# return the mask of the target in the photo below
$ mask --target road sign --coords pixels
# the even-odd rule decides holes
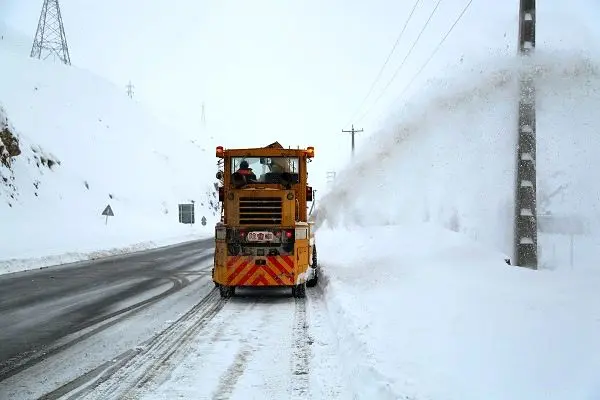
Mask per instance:
[[[194,204],[192,203],[189,203],[185,204],[179,204],[179,221],[180,223],[189,224],[194,224],[195,222],[195,215]]]
[[[110,216],[114,216],[114,215],[113,211],[110,205],[107,205],[105,209],[104,210],[101,215],[106,216],[105,225],[107,224],[108,218]]]
[[[201,223],[204,227],[207,223],[207,221],[205,216],[203,216],[201,220]]]

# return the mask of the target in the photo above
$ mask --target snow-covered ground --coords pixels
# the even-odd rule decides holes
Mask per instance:
[[[144,107],[128,97],[124,91],[87,71],[71,66],[31,59],[24,45],[27,41],[0,23],[2,70],[0,76],[0,129],[6,128],[18,138],[21,154],[13,158],[9,167],[0,165],[0,273],[67,260],[74,260],[137,248],[146,248],[185,239],[210,236],[217,217],[214,178],[216,162],[210,142],[197,143],[187,139],[169,127],[159,124]],[[178,203],[196,203],[196,223],[193,227],[178,223]],[[101,213],[109,204],[115,214],[107,220]],[[200,224],[203,215],[208,220],[205,227]]]
[[[318,234],[327,312],[337,329],[344,379],[359,398],[398,399],[593,399],[600,397],[600,305],[597,294],[600,283],[600,273],[561,271],[536,271],[507,267],[501,253],[475,244],[460,234],[428,224],[408,224],[396,226],[323,230]]]

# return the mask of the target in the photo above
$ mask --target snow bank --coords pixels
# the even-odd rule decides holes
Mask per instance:
[[[318,233],[325,294],[330,315],[337,327],[346,374],[359,398],[470,399],[590,399],[600,397],[600,306],[597,297],[600,274],[538,271],[507,267],[501,254],[470,243],[460,234],[423,224],[353,229],[323,230]],[[345,250],[339,251],[341,242]]]
[[[513,219],[518,83],[523,71],[535,74],[538,96],[537,105],[539,212],[586,218],[591,235],[600,236],[600,211],[597,203],[600,193],[600,181],[593,179],[592,171],[600,168],[600,162],[594,155],[600,151],[600,146],[595,129],[600,123],[600,115],[595,111],[600,105],[600,61],[577,53],[539,53],[527,65],[514,58],[497,58],[472,66],[462,66],[460,72],[429,84],[392,119],[393,123],[373,136],[348,168],[339,174],[335,184],[321,200],[317,215],[331,227],[347,224],[380,225],[401,223],[430,222],[454,231],[463,233],[483,244],[496,248],[510,255],[512,251]],[[578,260],[579,265],[590,266],[600,247],[588,241]],[[557,265],[556,261],[546,249],[541,249],[542,265]]]
[[[66,253],[88,254],[117,248],[123,250],[145,243],[143,247],[176,237],[204,237],[212,234],[212,228],[218,217],[214,179],[216,159],[200,145],[184,139],[170,127],[161,125],[139,104],[127,97],[123,90],[86,71],[53,63],[30,59],[23,55],[21,45],[10,40],[19,37],[0,25],[4,38],[0,43],[2,70],[0,77],[0,118],[18,138],[21,154],[11,159],[11,166],[0,166],[0,266],[17,265],[28,265],[30,260],[51,257],[74,259]],[[178,223],[178,203],[196,202],[196,225],[192,227]],[[116,214],[107,220],[101,214],[108,204]],[[208,220],[206,226],[199,225],[203,216]]]

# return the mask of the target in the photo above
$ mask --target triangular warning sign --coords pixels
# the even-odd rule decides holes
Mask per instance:
[[[110,205],[107,205],[107,206],[102,213],[102,215],[107,216],[114,216],[114,214]]]

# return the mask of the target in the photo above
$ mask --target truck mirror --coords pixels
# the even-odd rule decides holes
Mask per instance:
[[[223,173],[222,171],[218,171],[216,174],[216,179],[221,180],[223,177]]]

